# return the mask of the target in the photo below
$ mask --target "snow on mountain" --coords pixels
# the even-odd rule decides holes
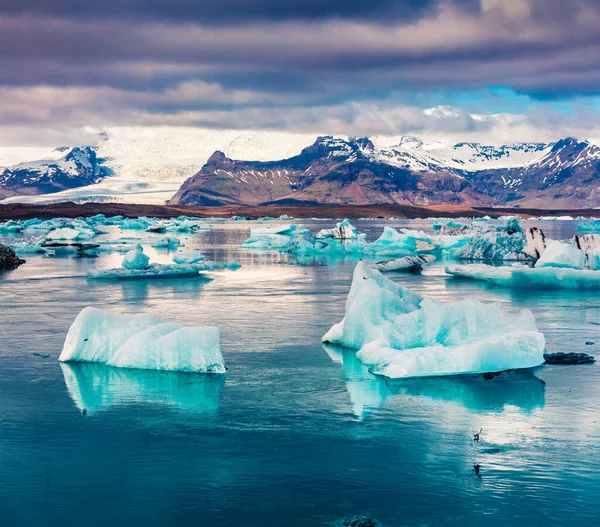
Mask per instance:
[[[36,167],[51,167],[60,162],[62,175],[74,174],[89,171],[85,158],[62,160],[69,147],[56,149],[14,148],[0,148],[0,166],[12,167],[13,179],[18,175],[31,187],[17,197],[14,192],[5,193],[10,201],[43,203],[66,201],[129,202],[162,204],[172,197],[186,180],[199,172],[213,153],[219,150],[229,159],[262,162],[282,160],[298,155],[305,148],[315,143],[317,135],[269,131],[216,130],[186,127],[113,127],[99,133],[95,153],[110,177],[96,178],[79,187],[75,178],[62,188],[53,188],[50,194],[39,195],[31,185],[39,171]],[[362,157],[374,163],[423,174],[444,174],[450,177],[470,179],[472,174],[483,171],[495,171],[505,176],[504,186],[516,187],[519,183],[521,169],[541,165],[531,174],[554,169],[559,163],[576,165],[593,164],[598,147],[589,143],[586,150],[570,156],[564,152],[574,150],[559,142],[555,144],[537,143],[512,143],[493,145],[470,142],[455,143],[442,140],[428,141],[412,136],[378,136],[352,141],[342,136],[322,138],[320,145],[328,149],[328,155],[351,163]],[[449,107],[441,106],[425,111],[426,115],[444,119],[473,118],[479,117]],[[555,160],[556,155],[557,144],[563,153]]]

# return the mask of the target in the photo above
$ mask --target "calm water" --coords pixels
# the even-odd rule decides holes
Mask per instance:
[[[323,348],[319,340],[328,328],[342,318],[354,261],[289,262],[286,255],[239,252],[235,246],[248,236],[250,223],[215,224],[213,230],[186,238],[187,247],[199,246],[218,261],[235,258],[244,265],[239,271],[214,274],[213,280],[193,279],[90,283],[83,277],[89,268],[118,266],[121,257],[109,255],[94,259],[28,257],[27,265],[0,278],[0,525],[151,526],[180,525],[233,526],[328,526],[354,514],[369,514],[387,527],[410,525],[596,525],[600,514],[600,378],[598,366],[547,366],[530,376],[516,375],[489,381],[456,378],[389,383],[371,376],[349,352]],[[120,370],[96,365],[61,365],[57,361],[68,328],[80,310],[89,304],[129,313],[148,312],[185,324],[214,324],[221,328],[222,348],[229,370],[226,376],[217,376]],[[443,262],[436,262],[421,276],[395,276],[419,293],[446,301],[469,296],[502,303],[506,309],[531,308],[546,339],[548,351],[594,351],[600,344],[600,303],[595,292],[515,291],[444,277]],[[568,237],[574,232],[575,222],[542,223],[549,237]],[[385,222],[367,221],[355,223],[372,237],[378,235]],[[474,443],[471,433],[482,428],[482,441]],[[313,230],[332,222],[304,222]],[[481,475],[474,474],[473,463],[481,464]],[[153,254],[168,262],[168,253]]]

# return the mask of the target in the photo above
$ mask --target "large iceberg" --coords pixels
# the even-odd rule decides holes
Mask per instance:
[[[194,327],[173,323],[166,323],[156,316],[147,314],[129,315],[88,307],[81,311],[69,329],[59,361],[64,362],[75,361],[96,362],[116,367],[157,370],[220,373],[225,373],[226,369],[220,348],[219,331],[217,327]]]
[[[600,290],[600,272],[593,270],[550,267],[534,268],[510,266],[497,267],[483,264],[472,264],[470,265],[457,265],[447,266],[445,270],[446,274],[460,278],[465,278],[487,282],[497,285],[506,287],[527,288],[533,290],[542,288],[555,289]]]
[[[515,315],[504,313],[496,304],[484,304],[472,299],[443,304],[420,296],[386,278],[378,271],[361,262],[356,266],[350,292],[346,304],[346,313],[343,320],[331,328],[323,338],[323,342],[358,349],[357,356],[362,362],[370,366],[372,372],[392,378],[402,378],[495,372],[511,369],[536,367],[542,364],[545,340],[537,328],[531,311],[524,310]]]
[[[506,226],[487,226],[475,233],[470,241],[463,247],[458,247],[451,256],[458,259],[500,261],[535,261],[542,255],[545,249],[545,236],[539,228],[522,229],[518,218],[513,218],[508,221]]]

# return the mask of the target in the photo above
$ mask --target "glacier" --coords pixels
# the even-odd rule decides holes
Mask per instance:
[[[470,299],[443,304],[420,296],[388,279],[364,262],[359,262],[356,266],[343,320],[331,328],[323,337],[323,342],[357,349],[357,357],[375,373],[391,378],[403,378],[483,373],[536,367],[542,364],[545,344],[544,336],[538,331],[532,313],[526,309],[515,315],[505,313],[495,304],[486,304]]]
[[[220,347],[220,337],[218,328],[210,326],[202,327],[183,326],[177,323],[164,322],[158,317],[148,314],[128,315],[86,306],[79,314],[68,331],[59,361],[63,362],[76,361],[102,363],[113,367],[156,370],[213,373],[225,373],[226,369]]]

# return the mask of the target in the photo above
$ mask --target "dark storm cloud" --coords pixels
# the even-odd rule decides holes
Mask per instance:
[[[290,125],[304,107],[306,116],[318,116],[326,106],[336,122],[356,119],[354,104],[398,97],[399,106],[423,92],[478,89],[501,85],[546,101],[600,92],[600,6],[597,0],[538,0],[330,0],[281,1],[213,0],[204,1],[110,0],[95,2],[76,0],[4,0],[0,2],[0,86],[4,103],[0,110],[0,123],[62,120],[86,125],[85,120],[118,122],[168,119],[174,123],[215,122],[238,110],[239,120],[248,126]],[[468,118],[460,125],[468,129]]]
[[[411,21],[426,15],[434,14],[441,6],[443,0],[274,0],[104,0],[100,2],[81,0],[3,0],[0,6],[0,13],[12,15],[35,14],[73,18],[90,18],[103,19],[108,17],[132,20],[143,20],[180,21],[215,24],[244,23],[260,21],[279,22],[283,20],[314,21],[328,19],[351,20],[375,20],[394,23]],[[475,10],[480,3],[476,0],[451,0],[453,4]]]

